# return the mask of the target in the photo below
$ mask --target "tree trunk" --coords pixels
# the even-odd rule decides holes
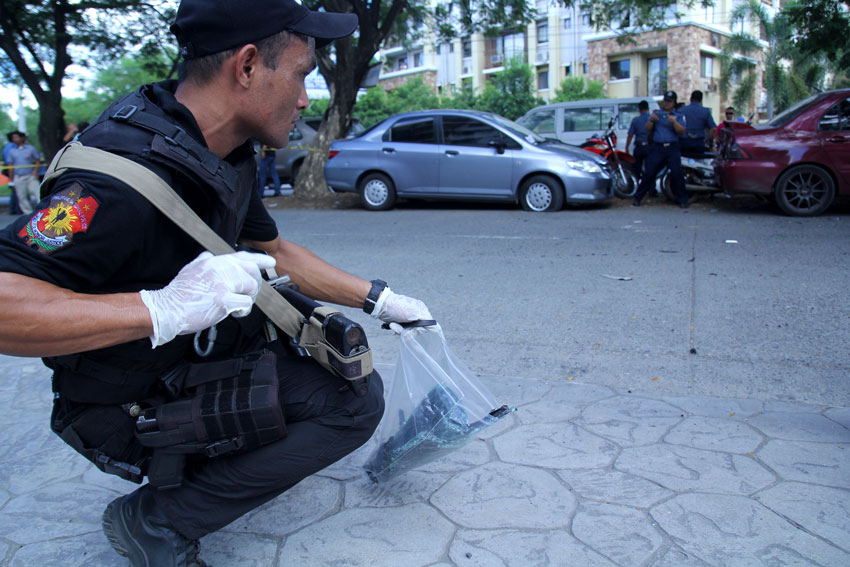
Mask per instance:
[[[38,134],[41,148],[47,162],[51,161],[53,157],[63,144],[63,138],[65,131],[64,116],[61,91],[43,91],[42,96],[38,97],[39,117]]]

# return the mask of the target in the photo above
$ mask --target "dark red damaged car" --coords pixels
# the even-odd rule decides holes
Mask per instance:
[[[715,172],[723,189],[730,194],[741,193],[771,196],[786,214],[796,216],[813,216],[824,212],[838,197],[850,195],[850,88],[816,94],[792,106],[767,123],[754,125],[736,122],[725,122],[718,132],[719,156],[715,161]]]

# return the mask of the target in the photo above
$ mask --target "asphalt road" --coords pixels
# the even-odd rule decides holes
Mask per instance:
[[[454,352],[477,373],[596,384],[640,392],[802,401],[833,406],[850,406],[850,300],[847,289],[850,272],[850,208],[843,206],[814,219],[788,218],[769,206],[748,199],[700,201],[684,212],[656,198],[635,209],[622,200],[601,207],[564,210],[553,214],[527,213],[507,205],[407,204],[388,212],[353,210],[281,210],[267,201],[283,236],[308,247],[333,264],[369,279],[385,278],[395,291],[423,299],[441,324]],[[349,315],[364,324],[378,363],[395,363],[395,337],[362,312],[351,309]],[[0,214],[3,226],[12,218]]]
[[[395,291],[423,299],[442,325],[453,351],[477,373],[583,382],[647,392],[799,401],[836,406],[850,406],[850,299],[847,292],[850,258],[850,208],[840,207],[817,219],[782,217],[775,208],[750,199],[699,201],[685,212],[655,198],[637,209],[622,201],[591,209],[569,209],[553,214],[535,214],[504,206],[409,204],[388,212],[279,210],[270,207],[284,237],[307,246],[332,263],[368,279],[385,278]],[[365,324],[377,362],[395,362],[394,338],[361,312],[351,309],[350,315]]]

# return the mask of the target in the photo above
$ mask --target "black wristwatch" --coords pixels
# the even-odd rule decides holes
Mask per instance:
[[[377,279],[371,281],[372,286],[364,302],[363,309],[367,314],[372,314],[376,305],[378,298],[383,290],[388,287],[387,282]]]

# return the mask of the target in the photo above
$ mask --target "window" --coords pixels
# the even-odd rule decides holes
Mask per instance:
[[[586,14],[582,14],[582,25],[588,27],[590,27],[592,23],[591,16],[589,13],[584,13]]]
[[[555,110],[541,110],[533,113],[522,120],[522,125],[538,134],[555,134]]]
[[[468,38],[462,40],[462,57],[471,57],[472,54],[471,49],[471,40]]]
[[[668,80],[667,57],[661,57],[651,58],[647,60],[647,91],[649,96],[657,96],[662,95],[667,90]]]
[[[707,55],[701,55],[700,60],[700,76],[703,78],[709,78],[709,79],[713,77],[713,67],[714,57]]]
[[[423,66],[422,65],[422,57],[423,55],[421,51],[419,52],[415,52],[413,55],[413,66],[414,68]]]
[[[602,127],[602,109],[599,107],[588,107],[590,108],[564,109],[563,129],[565,132],[591,130],[600,130]]]
[[[572,20],[571,16],[566,16],[563,21],[563,29],[568,30],[572,29]]]
[[[548,22],[544,21],[537,22],[536,28],[537,30],[537,44],[543,44],[548,42]]]
[[[630,60],[626,59],[625,60],[613,61],[610,62],[610,81],[629,79],[630,77]]]
[[[499,57],[499,62],[503,62],[515,57],[524,55],[525,51],[525,37],[523,33],[517,33],[499,36],[495,41],[495,55],[492,62],[496,62],[494,58]]]
[[[394,142],[403,142],[432,144],[436,143],[436,139],[434,129],[434,121],[433,117],[423,117],[417,116],[402,119],[395,123],[390,130],[390,140]]]
[[[565,76],[571,76],[572,72],[571,71],[571,67],[570,65],[566,65],[565,68]]]
[[[582,68],[582,73],[586,75],[588,71],[587,63],[583,63]]]
[[[818,126],[820,131],[850,131],[850,96],[836,104],[826,112],[819,122]]]
[[[628,129],[630,126],[633,118],[639,115],[638,103],[624,103],[618,105],[619,123],[621,129]],[[651,102],[648,99],[647,102]]]
[[[544,71],[537,72],[537,86],[538,90],[547,90],[549,87],[549,74],[548,70]]]
[[[398,59],[397,62],[396,70],[406,70],[408,67],[408,60],[406,56]]]
[[[443,116],[443,126],[445,143],[449,145],[484,147],[488,147],[491,140],[503,140],[501,132],[489,125],[478,120],[463,116]]]

